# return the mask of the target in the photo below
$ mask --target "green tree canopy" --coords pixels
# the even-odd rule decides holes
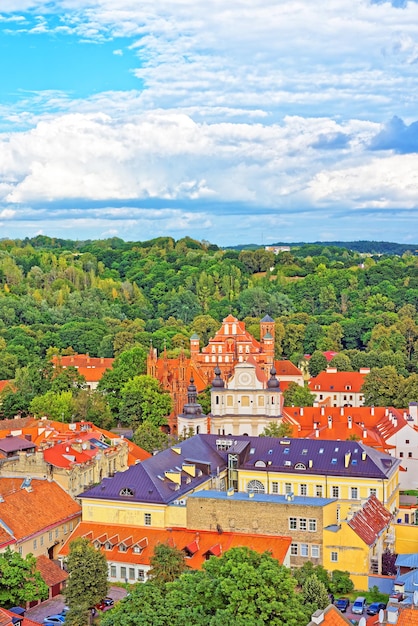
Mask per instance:
[[[154,425],[151,421],[147,420],[138,426],[133,435],[133,442],[143,449],[151,453],[168,448],[171,444],[170,437],[158,427]]]
[[[12,551],[7,547],[5,552],[0,555],[0,605],[4,607],[9,607],[26,603],[38,600],[44,600],[48,598],[48,587],[40,573],[36,568],[36,558],[30,553],[24,558],[17,553]]]
[[[279,424],[275,422],[270,422],[263,430],[260,434],[261,437],[274,437],[278,438],[285,437],[292,437],[293,429],[291,425],[283,422]]]
[[[70,548],[67,563],[67,569],[70,575],[67,582],[64,592],[65,599],[70,609],[65,622],[75,625],[77,616],[84,615],[84,624],[88,623],[89,610],[102,600],[108,594],[108,569],[105,555],[94,547],[87,539],[80,537],[70,543]]]
[[[170,413],[172,409],[172,401],[170,395],[162,389],[158,381],[151,376],[144,375],[140,376],[136,376],[125,384],[122,389],[121,394],[122,399],[120,409],[119,418],[122,423],[134,426],[138,425],[145,421],[149,421],[155,426],[161,426],[167,424],[166,418]]]
[[[373,405],[378,406],[396,406],[400,394],[401,384],[403,379],[397,372],[394,366],[386,366],[382,368],[372,368],[370,372],[366,377],[362,387],[362,392],[364,395],[364,404],[367,406]]]
[[[175,581],[187,568],[185,559],[185,555],[183,551],[169,545],[160,543],[155,546],[153,555],[150,560],[151,567],[148,573],[149,578],[155,585],[164,586],[166,583]]]
[[[295,382],[291,381],[285,390],[283,394],[284,398],[284,405],[288,407],[291,406],[301,407],[306,406],[313,406],[315,398],[314,394],[312,394],[307,386],[301,386]]]

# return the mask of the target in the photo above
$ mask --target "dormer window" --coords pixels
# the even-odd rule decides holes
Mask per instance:
[[[131,488],[125,487],[124,489],[123,487],[119,493],[120,496],[125,496],[132,497],[134,496],[134,492]]]

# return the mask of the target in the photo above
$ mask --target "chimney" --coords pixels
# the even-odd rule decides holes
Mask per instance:
[[[367,453],[364,451],[363,451],[361,456],[363,461],[365,461],[367,458]]]
[[[362,367],[359,369],[359,373],[362,374],[369,374],[370,372],[370,368],[368,367]]]
[[[324,614],[323,610],[319,609],[314,613],[312,614],[312,618],[311,620],[313,624],[321,624],[324,620]]]
[[[313,460],[310,459],[308,464],[310,469],[311,468],[313,467]]]
[[[328,416],[328,428],[332,428],[332,416]]]
[[[367,437],[367,429],[363,429],[363,439],[366,439]]]
[[[337,368],[331,367],[327,367],[326,372],[327,373],[334,374],[332,373],[337,373]]]
[[[341,407],[340,410],[340,415],[343,416],[344,416],[344,407]]]
[[[374,416],[375,412],[375,408],[374,405],[371,405],[370,410],[371,416]]]
[[[323,416],[325,413],[325,407],[323,406],[321,406],[321,415]]]
[[[351,429],[352,429],[352,416],[348,416],[347,419],[348,428]]]
[[[319,438],[320,432],[319,434],[319,429],[315,429],[315,437],[318,438]]]
[[[348,468],[350,463],[351,456],[351,452],[348,452],[345,454],[344,461],[345,468]]]
[[[418,425],[418,403],[416,402],[410,402],[409,405],[409,415],[413,418],[414,424],[414,425]]]
[[[304,414],[304,407],[300,407],[300,416],[303,416]]]

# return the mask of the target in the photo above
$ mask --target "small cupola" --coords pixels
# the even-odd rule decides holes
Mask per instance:
[[[270,371],[270,377],[267,383],[267,388],[270,389],[275,389],[280,391],[280,382],[277,380],[276,375],[276,370],[274,366],[275,365],[273,365]]]
[[[215,370],[214,368],[215,377],[212,382],[212,388],[224,388],[225,384],[223,379],[221,377],[221,371],[218,365],[216,365]]]

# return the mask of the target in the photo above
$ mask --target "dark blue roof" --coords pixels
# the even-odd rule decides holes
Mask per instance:
[[[136,465],[132,466],[124,472],[117,472],[113,478],[104,478],[101,483],[82,493],[79,497],[132,502],[146,502],[160,504],[167,504],[181,497],[207,481],[211,477],[226,468],[227,453],[221,453],[205,439],[201,436],[197,435],[155,455]],[[176,472],[181,471],[181,481],[180,485],[165,477],[165,473],[169,471]],[[196,476],[192,476],[181,469],[184,463],[191,463],[196,465],[197,471]],[[121,492],[130,492],[134,495],[121,495]],[[176,450],[180,450],[180,454]]]
[[[124,471],[118,473],[112,478],[106,478],[98,485],[84,492],[81,497],[125,501],[167,504],[189,493],[226,468],[228,452],[239,455],[239,469],[312,475],[345,476],[386,479],[391,476],[400,463],[400,460],[366,446],[357,441],[323,441],[316,439],[302,439],[238,436],[196,435]],[[182,464],[193,463],[196,467],[196,475],[192,476],[182,469]],[[165,477],[165,473],[171,471],[181,476],[181,485]],[[127,493],[133,495],[121,495],[121,491]]]

